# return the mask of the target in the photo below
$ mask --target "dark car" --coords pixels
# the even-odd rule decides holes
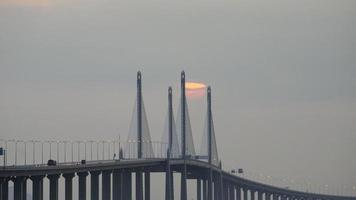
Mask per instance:
[[[48,159],[47,165],[50,166],[56,166],[56,161],[51,159],[49,161]]]

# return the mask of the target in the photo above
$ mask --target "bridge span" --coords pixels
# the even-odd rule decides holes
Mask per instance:
[[[93,161],[83,164],[78,162],[72,163],[61,163],[55,166],[39,165],[32,165],[8,167],[0,171],[1,189],[1,200],[7,199],[6,187],[8,186],[8,181],[14,181],[14,196],[15,200],[22,200],[26,199],[26,182],[30,179],[33,183],[32,193],[34,199],[43,200],[43,180],[46,176],[50,181],[50,200],[58,200],[58,179],[62,177],[65,179],[65,200],[71,200],[73,195],[72,180],[76,174],[79,178],[79,200],[86,200],[86,193],[89,192],[86,188],[87,176],[90,175],[91,182],[90,191],[92,200],[99,200],[99,175],[102,174],[102,200],[109,200],[112,192],[112,200],[123,200],[132,199],[132,191],[136,191],[136,198],[138,196],[137,191],[132,189],[132,174],[139,173],[145,173],[145,179],[150,178],[150,173],[168,173],[170,168],[171,173],[182,173],[185,164],[187,171],[187,178],[197,180],[197,199],[249,200],[337,200],[355,200],[355,197],[351,197],[327,195],[309,193],[291,190],[268,185],[245,179],[227,172],[216,166],[212,166],[206,162],[194,159],[178,159],[160,158],[162,159],[122,160],[109,160]],[[213,195],[208,199],[207,185],[208,175],[210,170],[212,171]],[[170,184],[166,177],[166,195],[171,192],[173,195],[173,179]],[[151,191],[145,190],[145,199],[150,199],[149,192]],[[150,188],[150,181],[145,181],[144,188]]]
[[[5,163],[0,172],[0,200],[9,200],[9,181],[14,183],[14,200],[27,200],[27,182],[32,180],[32,195],[34,200],[43,200],[44,179],[49,178],[49,200],[59,200],[59,179],[64,178],[65,187],[64,194],[65,200],[73,200],[73,177],[78,176],[78,200],[87,200],[87,193],[90,193],[90,200],[132,200],[133,195],[138,200],[151,200],[151,173],[165,173],[165,189],[157,192],[164,192],[165,200],[174,200],[174,173],[180,173],[180,200],[187,200],[187,180],[196,180],[196,199],[201,200],[356,200],[356,197],[328,195],[297,191],[265,184],[243,178],[223,170],[221,162],[218,157],[211,107],[211,88],[207,87],[207,108],[206,125],[203,140],[203,144],[200,153],[196,153],[192,139],[188,108],[185,95],[185,73],[181,72],[181,95],[176,127],[172,109],[172,89],[168,88],[168,112],[165,133],[162,144],[167,144],[160,147],[162,151],[160,157],[155,153],[152,141],[150,137],[142,96],[141,73],[137,73],[137,95],[134,112],[126,145],[123,147],[119,145],[119,156],[111,159],[104,159],[104,151],[101,161],[97,152],[97,160],[80,160],[80,144],[78,144],[78,160],[73,162],[73,145],[72,149],[72,162],[66,162],[66,146],[64,146],[64,161],[59,163],[59,151],[57,150],[57,163],[55,163],[51,154],[48,158],[52,161],[44,165],[42,151],[42,162],[35,164],[35,157],[32,164],[19,164],[9,165]],[[90,190],[87,192],[87,181],[90,177]],[[35,145],[33,145],[33,158],[35,155]],[[85,146],[85,157],[88,152]],[[133,174],[135,178],[133,187]],[[99,195],[101,188],[101,198]]]

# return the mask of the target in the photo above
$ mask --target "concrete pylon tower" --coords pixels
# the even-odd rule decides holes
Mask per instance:
[[[162,136],[162,140],[167,146],[167,151],[169,148],[170,152],[170,158],[178,158],[180,155],[180,148],[178,140],[177,132],[174,118],[173,114],[172,97],[172,89],[173,88],[169,87],[168,92],[168,111],[164,126],[164,130]]]
[[[180,113],[179,118],[180,116],[180,126],[181,140],[181,144],[182,158],[184,159],[184,163],[181,170],[181,200],[187,200],[187,175],[186,156],[186,106],[185,87],[185,73],[183,70],[181,73],[181,102]]]
[[[178,154],[172,153],[172,149],[174,151],[173,143],[174,144],[176,144],[176,148],[178,147],[178,143],[176,134],[175,130],[173,114],[172,101],[172,89],[173,88],[169,87],[168,92],[168,118],[164,133],[163,134],[168,136],[167,140],[168,140],[167,144],[168,144],[167,152],[167,156],[166,177],[166,185],[165,200],[174,200],[174,196],[173,175],[170,164],[170,159],[175,156],[178,156]],[[179,151],[175,152],[179,154]]]
[[[177,121],[177,132],[179,140],[178,140],[181,153],[182,157],[195,157],[196,153],[195,152],[194,142],[192,134],[192,130],[190,120],[187,101],[186,102],[185,87],[185,75],[184,71],[182,71],[181,78],[181,96],[180,103],[178,108]]]
[[[213,119],[211,106],[212,102],[211,97],[211,89],[210,85],[207,89],[207,111],[204,129],[200,151],[200,157],[202,158],[206,158],[210,164],[217,166],[219,165],[219,161],[217,147],[216,141],[215,134]]]
[[[154,157],[153,149],[150,134],[146,113],[142,93],[142,76],[140,70],[137,73],[137,95],[135,104],[131,121],[127,140],[125,145],[124,152],[124,158],[137,158],[139,159],[144,158],[150,158]]]

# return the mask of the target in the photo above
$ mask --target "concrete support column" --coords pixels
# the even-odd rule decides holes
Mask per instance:
[[[257,190],[258,196],[258,200],[263,200],[263,191],[259,190],[258,192]]]
[[[79,179],[78,180],[78,196],[79,194],[78,199],[81,200],[86,200],[86,190],[87,186],[86,184],[86,180],[88,173],[89,172],[80,172],[78,173],[77,174]]]
[[[229,199],[231,200],[235,200],[235,188],[233,184],[229,184]]]
[[[187,200],[187,167],[185,163],[183,166],[183,167],[181,175],[181,200]]]
[[[203,200],[207,200],[207,180],[203,179],[202,181],[203,185],[202,183],[203,190],[202,195]]]
[[[102,174],[102,200],[110,200],[111,198],[111,171],[109,170],[107,171],[103,171]]]
[[[279,195],[278,194],[274,194],[273,196],[273,200],[279,200]]]
[[[218,190],[219,186],[218,188],[218,183],[216,179],[215,179],[213,183],[214,198],[214,200],[218,200],[219,199],[218,196],[219,198],[218,194]]]
[[[0,178],[0,200],[7,200],[8,198],[8,194],[9,186],[8,179],[6,178]],[[6,193],[6,197],[5,195]]]
[[[2,200],[2,194],[3,192],[2,193],[3,187],[3,183],[5,178],[1,177],[0,178],[0,200]]]
[[[165,196],[165,200],[173,200],[174,198],[174,194],[173,177],[173,173],[170,169],[170,167],[168,164],[166,174],[166,178],[165,182],[167,183],[165,185],[166,189],[165,187],[166,192]]]
[[[32,191],[33,199],[36,200],[43,200],[43,180],[44,176],[33,176],[32,178],[31,176],[32,183],[33,181]]]
[[[235,189],[236,195],[235,199],[237,200],[241,200],[241,187],[240,186],[236,186],[236,191]]]
[[[265,195],[265,200],[271,200],[271,193],[266,192]]]
[[[248,189],[247,188],[243,188],[243,200],[248,200]]]
[[[8,183],[9,179],[7,178],[3,178],[1,186],[1,197],[0,195],[1,200],[8,200]]]
[[[228,200],[228,196],[229,198],[228,193],[228,186],[226,181],[223,181],[223,192],[222,190],[223,198],[224,200]]]
[[[92,171],[90,172],[91,182],[91,200],[99,200],[99,176],[101,172],[99,171]]]
[[[65,181],[65,200],[72,200],[73,198],[73,189],[72,184],[73,186],[72,181],[73,177],[75,176],[74,173],[70,173],[68,174],[63,174],[62,176],[64,177]]]
[[[210,167],[208,170],[207,185],[207,199],[209,200],[213,200],[213,182],[212,178],[213,180],[212,170]]]
[[[14,200],[24,200],[24,190],[26,193],[26,188],[24,188],[24,183],[26,182],[26,178],[24,177],[16,177],[14,180]]]
[[[25,177],[23,181],[23,185],[22,188],[23,186],[22,193],[22,200],[26,200],[27,198],[27,177]]]
[[[55,174],[53,175],[48,175],[47,177],[49,180],[49,200],[58,200],[58,180],[60,176],[59,174]]]
[[[114,170],[113,173],[113,185],[112,194],[113,200],[122,200],[122,172],[119,170]]]
[[[150,200],[150,172],[145,172],[144,183],[145,183],[144,194],[145,200]]]
[[[250,200],[255,200],[255,190],[250,190]]]
[[[222,200],[224,199],[223,190],[224,192],[223,185],[224,187],[223,182],[222,174],[220,171],[219,176],[219,188],[220,186],[219,191],[219,199]],[[220,163],[220,169],[221,167],[221,161]]]
[[[123,173],[123,200],[132,200],[132,176],[131,172],[125,171]]]
[[[136,174],[136,182],[135,180],[136,186],[136,200],[143,200],[143,180],[142,171],[137,171]]]
[[[201,194],[202,196],[201,191],[202,187],[201,186],[201,179],[198,178],[197,181],[197,200],[202,200],[202,197]]]

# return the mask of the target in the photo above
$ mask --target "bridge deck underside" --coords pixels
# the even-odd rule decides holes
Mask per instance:
[[[61,163],[55,166],[51,166],[41,165],[8,167],[0,170],[0,178],[11,178],[25,176],[25,177],[38,176],[42,176],[77,173],[95,171],[103,171],[119,169],[134,172],[139,170],[149,172],[159,172],[161,173],[166,172],[167,160],[165,159],[143,159],[139,160],[110,160],[93,162],[89,162],[85,164],[75,163]],[[234,175],[224,171],[203,161],[195,160],[171,159],[170,162],[171,169],[175,172],[181,172],[185,163],[187,167],[188,175],[188,179],[206,179],[206,175],[209,169],[212,169],[214,178],[221,175],[223,180],[236,187],[247,188],[268,193],[277,193],[281,195],[298,196],[315,196],[316,199],[351,199],[355,200],[355,198],[305,193],[263,184],[245,179]]]

